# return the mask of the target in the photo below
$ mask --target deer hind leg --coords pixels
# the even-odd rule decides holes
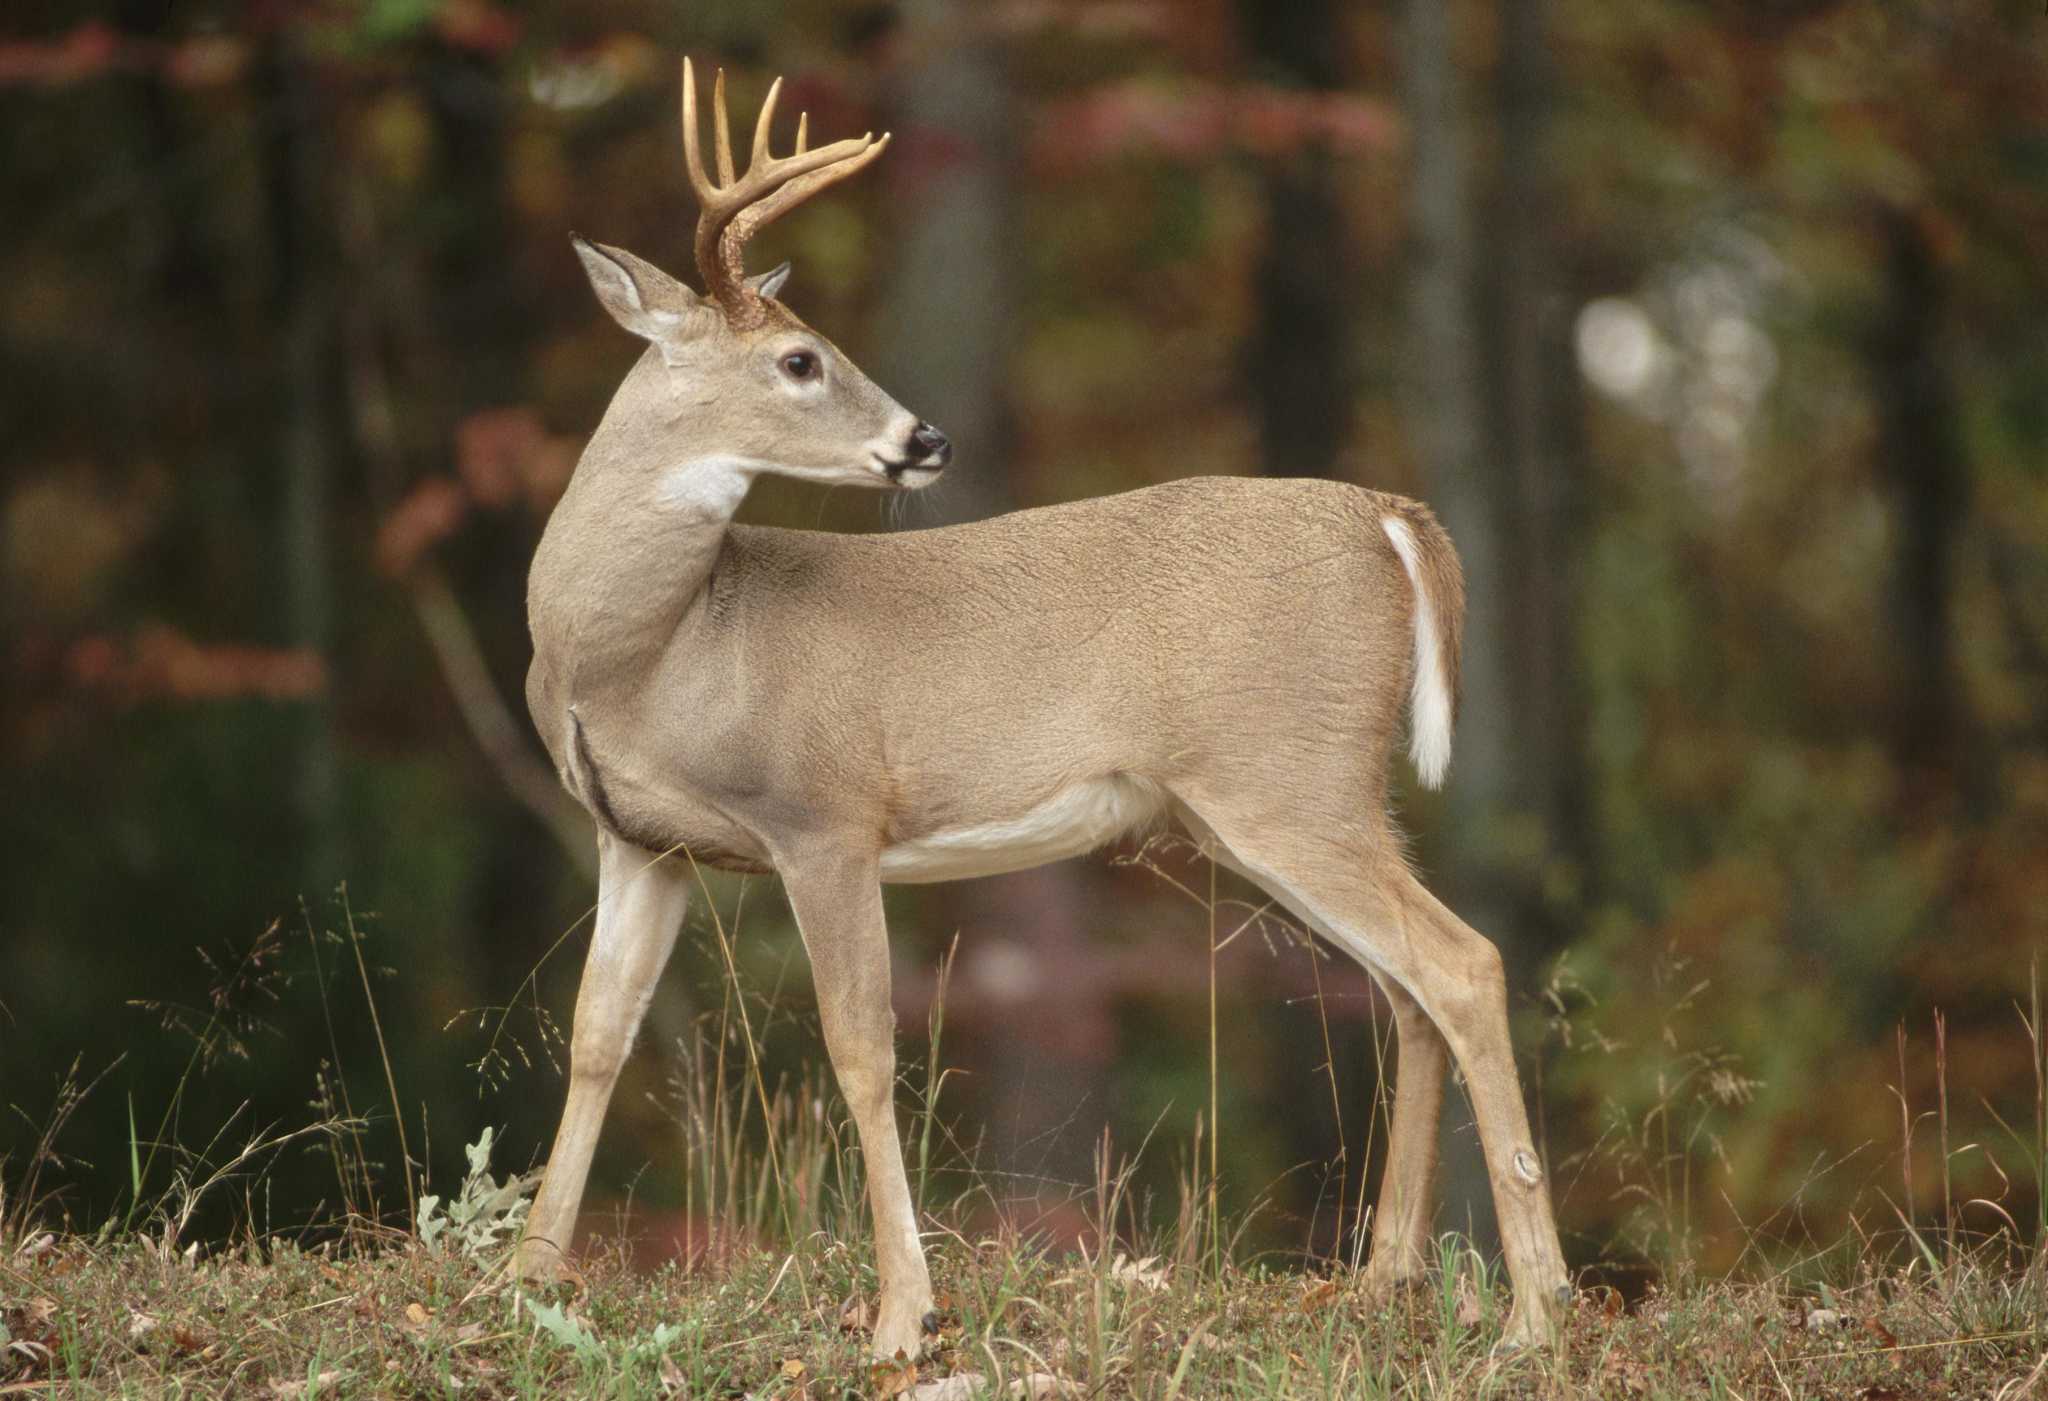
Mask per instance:
[[[1427,1246],[1434,1213],[1439,1119],[1450,1052],[1434,1023],[1400,985],[1366,963],[1366,969],[1388,999],[1394,1014],[1398,1047],[1393,1115],[1381,1188],[1372,1220],[1372,1250],[1366,1274],[1368,1292],[1382,1297],[1421,1277],[1427,1262]],[[1254,871],[1193,812],[1183,807],[1178,816],[1218,863],[1247,878],[1340,949],[1347,946],[1328,926],[1305,912],[1301,902],[1282,882]]]
[[[1423,1008],[1396,983],[1382,975],[1374,975],[1394,1010],[1398,1049],[1394,1106],[1383,1179],[1373,1218],[1372,1250],[1365,1277],[1369,1293],[1383,1297],[1421,1278],[1428,1259],[1428,1247],[1434,1216],[1439,1122],[1450,1055],[1447,1044]]]
[[[600,832],[599,895],[594,933],[581,980],[572,1028],[569,1093],[540,1189],[517,1254],[518,1273],[527,1280],[546,1283],[558,1275],[569,1251],[591,1161],[611,1094],[673,946],[688,904],[689,868]]]
[[[1531,1345],[1552,1338],[1570,1292],[1541,1163],[1534,1149],[1508,1034],[1504,973],[1497,949],[1435,900],[1415,879],[1393,846],[1340,819],[1294,811],[1266,816],[1254,808],[1192,792],[1180,795],[1201,821],[1263,887],[1387,984],[1402,990],[1435,1027],[1463,1074],[1480,1132],[1515,1300],[1504,1341]],[[1399,1249],[1426,1228],[1426,1210],[1409,1226],[1400,1224],[1428,1201],[1413,1180],[1433,1170],[1433,1132],[1436,1107],[1419,1083],[1409,1098],[1404,1125],[1402,1091],[1410,1043],[1429,1044],[1404,1028],[1396,1107],[1388,1188],[1399,1193],[1391,1213]]]
[[[823,1032],[837,1081],[854,1118],[867,1168],[881,1297],[872,1343],[876,1358],[918,1357],[934,1302],[929,1275],[921,1247],[894,1114],[895,1056],[890,960],[876,856],[856,860],[837,854],[812,853],[776,861],[812,965]]]

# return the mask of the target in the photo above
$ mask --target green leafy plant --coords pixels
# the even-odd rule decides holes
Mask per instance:
[[[416,1227],[417,1239],[429,1250],[447,1251],[475,1259],[514,1245],[521,1234],[540,1175],[539,1170],[500,1181],[490,1172],[490,1157],[494,1136],[493,1129],[485,1128],[478,1139],[464,1149],[470,1166],[458,1194],[446,1202],[436,1193],[421,1197]]]

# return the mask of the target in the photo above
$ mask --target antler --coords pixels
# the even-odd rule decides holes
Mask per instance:
[[[717,299],[735,328],[756,325],[765,315],[760,296],[745,284],[742,258],[746,242],[763,226],[823,189],[858,172],[880,155],[890,139],[888,132],[876,139],[871,133],[807,151],[807,113],[800,116],[794,155],[779,158],[769,155],[769,131],[781,85],[780,77],[772,84],[759,112],[748,167],[743,176],[735,177],[721,68],[714,83],[714,134],[718,184],[707,177],[701,151],[694,75],[690,59],[683,59],[682,116],[685,158],[691,184],[701,206],[695,239],[696,260],[708,292]]]

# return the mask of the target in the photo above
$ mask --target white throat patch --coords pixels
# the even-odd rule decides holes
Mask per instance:
[[[656,503],[660,508],[705,520],[729,520],[737,509],[757,473],[773,470],[773,465],[760,459],[730,454],[713,454],[687,459],[662,474],[656,489]]]

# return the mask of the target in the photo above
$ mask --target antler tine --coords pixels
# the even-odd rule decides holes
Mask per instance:
[[[696,238],[697,261],[708,291],[720,302],[735,325],[751,322],[760,316],[760,298],[745,285],[742,264],[743,246],[757,229],[824,188],[864,168],[887,146],[887,133],[878,139],[869,134],[813,149],[808,146],[808,114],[800,114],[794,155],[778,159],[770,150],[771,127],[783,80],[777,78],[767,93],[758,116],[747,170],[738,176],[734,172],[722,69],[714,79],[714,155],[718,178],[715,184],[704,168],[693,65],[684,58],[682,108],[686,167],[700,207]]]
[[[705,176],[700,145],[701,131],[697,115],[696,88],[691,60],[687,56],[683,59],[682,78],[681,115],[686,169],[693,191],[702,207],[709,208],[715,196],[715,188]]]
[[[715,154],[721,185],[730,189],[735,181],[728,113],[725,98],[725,76],[722,68],[716,70],[714,100]]]
[[[756,168],[768,165],[772,160],[769,150],[770,127],[782,84],[782,79],[779,75],[772,83],[764,99],[758,116],[750,158],[749,174]]]
[[[757,230],[828,187],[852,176],[879,157],[891,139],[891,133],[884,132],[879,138],[869,136],[834,144],[856,148],[820,168],[790,180],[772,194],[751,205],[735,218],[726,233],[725,238],[742,244]]]

